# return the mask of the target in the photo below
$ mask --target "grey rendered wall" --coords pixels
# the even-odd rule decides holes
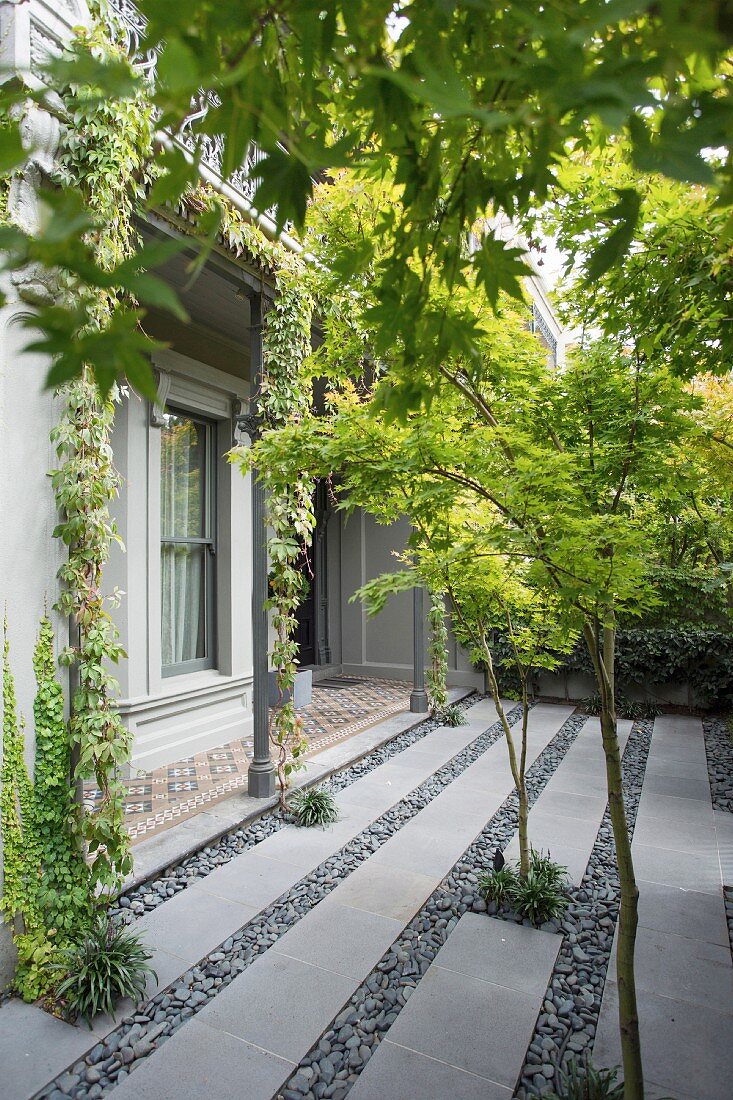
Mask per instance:
[[[382,573],[401,568],[393,553],[404,549],[410,534],[409,522],[403,519],[392,525],[380,525],[369,515],[360,511],[342,521],[341,540],[341,612],[342,666],[345,674],[411,680],[413,671],[413,598],[410,592],[399,593],[391,597],[383,611],[376,618],[368,618],[361,602],[349,603],[352,594],[367,581]],[[466,656],[451,636],[448,649],[448,684],[482,688],[483,677],[472,669]]]

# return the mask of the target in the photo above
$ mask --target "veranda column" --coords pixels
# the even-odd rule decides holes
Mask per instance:
[[[253,722],[254,756],[248,771],[248,793],[252,797],[265,799],[275,793],[275,768],[270,756],[268,693],[268,616],[265,607],[268,591],[267,535],[265,511],[265,491],[257,470],[252,468],[251,509],[253,568],[252,607],[253,653]],[[254,442],[260,432],[258,401],[261,379],[262,355],[263,294],[256,292],[250,296],[250,352],[252,388],[249,413],[243,426]]]
[[[413,590],[413,636],[414,650],[413,659],[414,665],[413,690],[410,696],[410,711],[416,713],[426,713],[429,708],[428,698],[425,689],[424,650],[424,590],[422,586],[416,586]]]

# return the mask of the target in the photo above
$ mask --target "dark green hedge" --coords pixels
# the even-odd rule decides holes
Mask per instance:
[[[672,629],[650,628],[619,629],[617,637],[617,689],[622,692],[634,686],[667,684],[688,685],[693,693],[702,697],[712,709],[733,705],[733,633],[686,626]],[[500,686],[507,691],[517,691],[518,682],[509,660],[509,650],[505,639],[497,635],[495,649],[495,658],[500,671]],[[580,642],[557,670],[558,675],[565,673],[585,673],[593,676],[593,668],[586,646]]]

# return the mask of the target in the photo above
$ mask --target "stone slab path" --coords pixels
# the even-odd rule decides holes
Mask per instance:
[[[640,895],[636,959],[636,978],[647,1095],[652,1100],[672,1096],[677,1100],[730,1100],[733,1078],[733,971],[722,897],[721,856],[726,860],[731,836],[731,815],[712,811],[701,722],[697,718],[667,716],[656,719],[632,848]],[[595,1064],[603,1066],[620,1064],[617,982],[607,980],[594,1050]],[[615,952],[610,974],[615,973]]]
[[[466,746],[497,719],[494,705],[483,701],[471,707],[465,726],[435,730],[344,790],[339,798],[341,820],[326,830],[304,830],[289,826],[172,898],[137,923],[154,954],[151,962],[159,980],[148,983],[148,997],[171,983],[312,869]],[[51,1017],[40,1008],[12,1000],[0,1007],[0,1065],[2,1069],[2,1100],[26,1100],[73,1061],[81,1057],[130,1013],[132,1005],[123,1002],[114,1018],[96,1017],[91,1034],[86,1026],[74,1027]],[[371,730],[365,735],[372,738],[379,735]],[[343,753],[343,745],[329,751]]]
[[[412,793],[484,732],[497,719],[494,706],[483,700],[469,709],[465,727],[434,729],[338,792],[340,820],[327,830],[280,829],[149,911],[136,922],[154,950],[158,981],[148,992],[177,988],[192,967],[242,929],[319,866],[403,800],[413,809],[370,855],[350,868],[318,903],[297,913],[283,934],[267,936],[267,948],[210,999],[202,996],[197,1011],[169,1036],[163,1035],[112,1090],[116,1099],[269,1100],[281,1093],[289,1100],[299,1095],[288,1082],[333,1023],[394,944],[514,788],[503,738],[454,768],[414,804]],[[638,956],[639,994],[650,1096],[694,1100],[726,1099],[733,1074],[733,974],[720,886],[733,843],[730,816],[712,812],[701,725],[694,719],[664,718],[656,722],[633,843],[642,898]],[[561,942],[560,936],[469,912],[460,918],[371,1057],[353,1087],[354,1100],[507,1099],[515,1087]],[[603,755],[597,721],[589,718],[540,793],[529,816],[532,841],[568,867],[575,883],[581,881],[606,805]],[[114,1019],[96,1019],[93,1032],[57,1021],[34,1007],[13,1000],[0,1007],[0,1098],[27,1100],[82,1057],[132,1011],[123,1004]],[[530,712],[528,767],[573,714],[570,706],[539,704]],[[615,982],[607,981],[595,1048],[596,1064],[618,1063]],[[90,1100],[99,1095],[93,1051],[83,1071]],[[59,1078],[54,1100],[73,1094],[78,1077]],[[630,723],[619,724],[622,743],[629,737]]]
[[[549,852],[555,861],[567,867],[569,878],[575,884],[581,883],[607,803],[605,761],[598,718],[588,718],[580,733],[530,811],[528,823],[530,841],[535,847]],[[622,753],[633,725],[630,721],[618,720],[618,735]],[[506,859],[519,860],[519,843],[516,835],[506,850]]]
[[[225,1060],[230,1082],[258,1067],[254,1077],[263,1087],[248,1083],[246,1100],[270,1100],[368,974],[513,788],[508,776],[487,792],[486,777],[502,771],[507,747],[499,740],[358,868],[197,1015],[195,1022],[216,1034],[211,1051],[220,1066]],[[345,819],[326,831],[305,831],[290,826],[257,846],[258,853],[292,865],[296,876],[305,873],[362,827],[364,813],[371,819],[406,794],[495,719],[494,707],[481,703],[469,711],[469,724],[451,732],[436,730],[404,753],[351,785],[338,798]],[[187,1043],[188,1023],[114,1091],[118,1097],[174,1097],[187,1089],[190,1096],[204,1095],[211,1070],[207,1060],[198,1070],[185,1059],[185,1074],[179,1054]],[[533,760],[562,725],[572,708],[536,707],[531,716],[528,757]],[[204,881],[207,890],[214,875]]]
[[[561,936],[478,915],[463,915],[386,1037],[366,1066],[349,1095],[351,1100],[443,1100],[450,1095],[460,1100],[510,1100],[534,1027],[539,1006],[551,974],[561,941]]]

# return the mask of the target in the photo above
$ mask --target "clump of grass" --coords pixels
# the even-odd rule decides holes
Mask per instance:
[[[338,820],[338,809],[333,794],[324,788],[312,788],[296,790],[290,797],[288,803],[289,808],[295,816],[298,825],[305,827],[325,826]]]
[[[533,849],[530,858],[530,866],[527,876],[521,877],[518,865],[507,864],[499,870],[487,872],[479,878],[479,891],[487,902],[493,902],[498,906],[507,906],[523,918],[529,919],[536,926],[562,915],[568,904],[565,888],[567,881],[566,868],[556,863],[548,856]]]
[[[550,1100],[623,1100],[624,1091],[623,1084],[617,1082],[618,1068],[596,1070],[588,1059],[581,1061],[572,1061],[569,1065],[567,1073],[561,1073],[561,1083],[558,1091],[545,1094]]]
[[[512,866],[506,865],[499,870],[487,873],[479,879],[479,889],[486,902],[493,902],[500,906],[508,902],[516,884],[516,872]]]
[[[616,713],[619,718],[635,721],[652,719],[662,714],[662,707],[652,699],[632,700],[621,694],[617,694],[615,700]],[[594,694],[582,700],[580,705],[585,712],[592,715],[601,715],[601,697],[599,691]]]
[[[445,708],[442,712],[440,716],[442,724],[451,727],[458,727],[467,724],[462,712],[457,705],[452,705]]]
[[[129,998],[137,1004],[144,998],[148,977],[158,978],[155,971],[147,964],[153,953],[141,943],[139,934],[113,921],[106,914],[100,916],[91,927],[81,932],[75,940],[61,951],[53,969],[61,971],[65,975],[55,988],[55,1000],[64,1004],[66,1015],[72,1018],[83,1017],[91,1025],[92,1018],[99,1013],[112,1014],[118,999]]]

